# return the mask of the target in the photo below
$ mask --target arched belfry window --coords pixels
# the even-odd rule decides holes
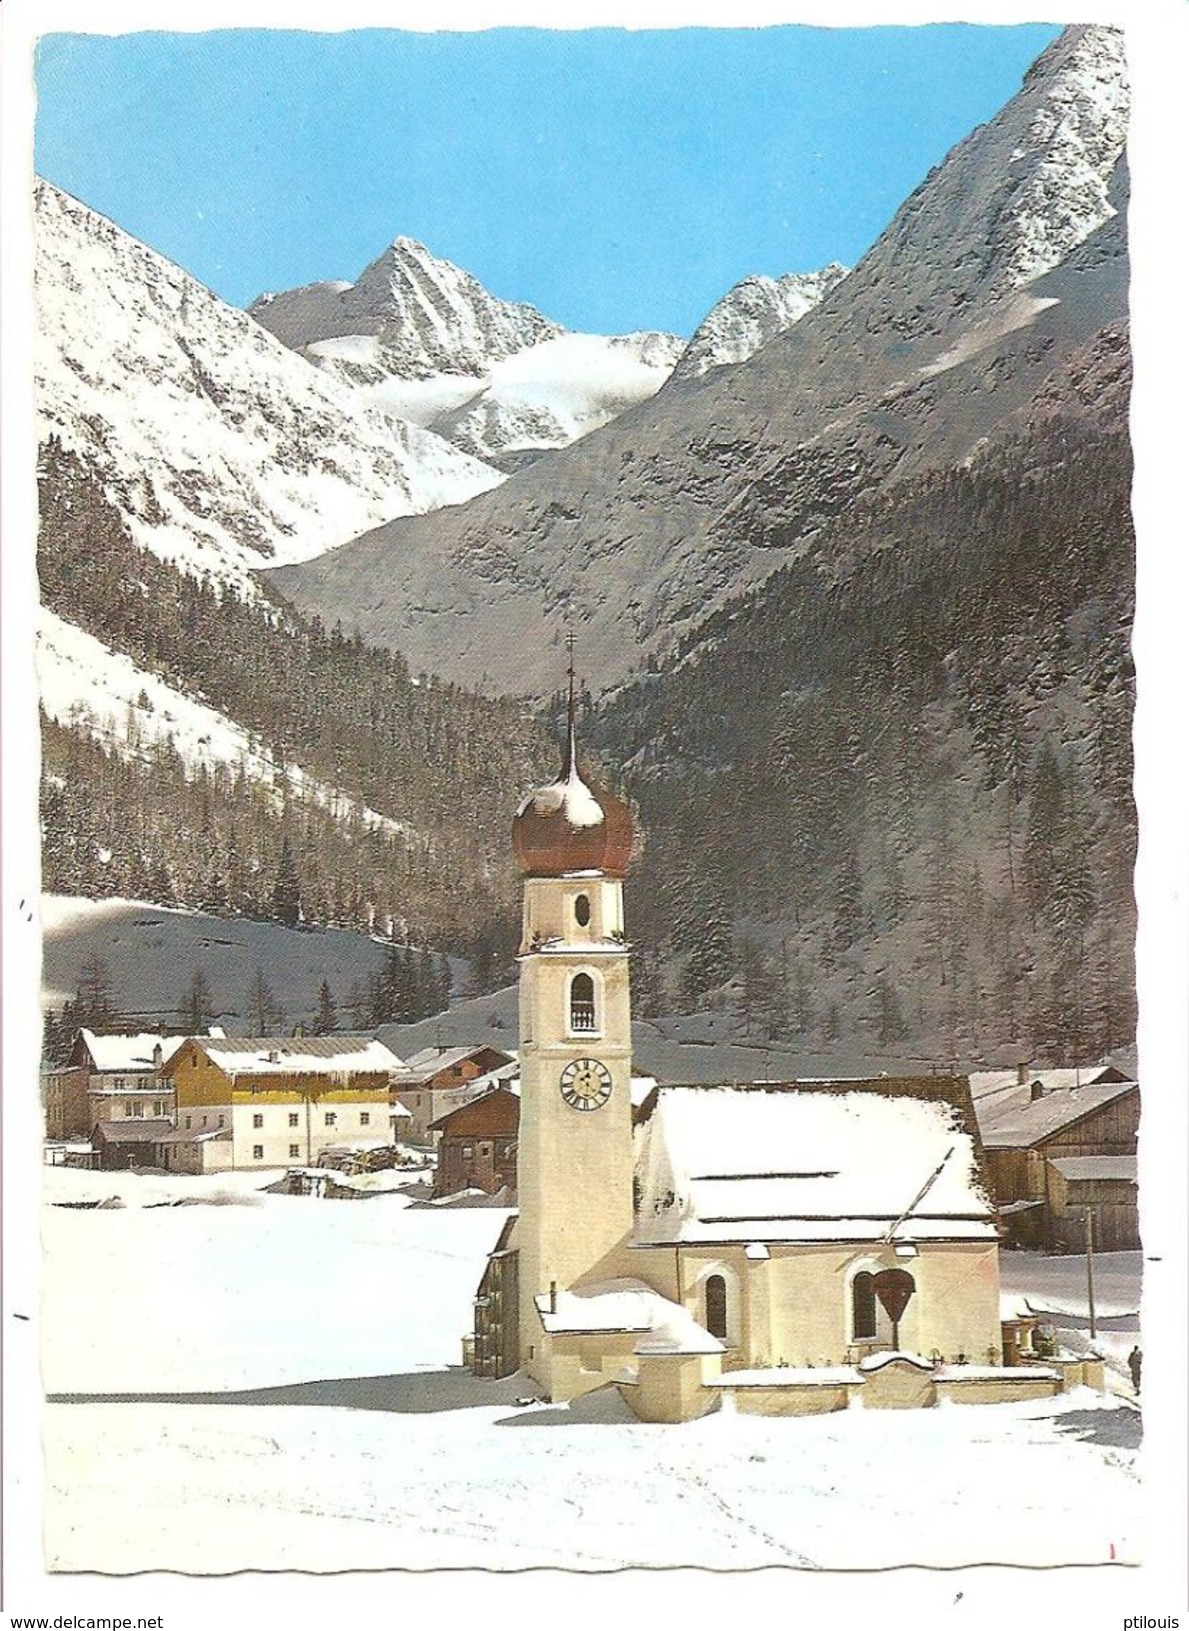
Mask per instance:
[[[852,1336],[855,1341],[874,1339],[877,1333],[877,1319],[873,1275],[869,1272],[864,1271],[855,1275],[852,1284]]]
[[[594,982],[590,975],[584,972],[574,975],[570,989],[570,1029],[575,1032],[594,1032],[596,1028],[595,999]]]
[[[585,894],[579,894],[574,901],[574,916],[579,927],[585,928],[591,923],[591,905],[589,897]]]
[[[712,1274],[706,1278],[704,1289],[706,1327],[712,1336],[725,1340],[727,1336],[727,1288],[725,1278],[719,1274]]]

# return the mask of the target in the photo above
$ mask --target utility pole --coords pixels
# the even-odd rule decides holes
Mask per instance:
[[[1089,1336],[1093,1343],[1097,1336],[1093,1264],[1093,1211],[1087,1206],[1085,1213],[1085,1241],[1087,1292],[1089,1319]]]

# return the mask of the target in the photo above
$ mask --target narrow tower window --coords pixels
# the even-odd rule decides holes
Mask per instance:
[[[591,976],[585,973],[578,973],[573,978],[570,990],[570,1027],[572,1031],[591,1032],[596,1030],[595,1019],[594,985]]]
[[[852,1314],[853,1340],[857,1341],[874,1338],[877,1334],[875,1294],[872,1274],[868,1272],[859,1272],[852,1281]]]
[[[574,904],[574,913],[577,924],[584,928],[589,925],[591,918],[591,907],[589,897],[583,893],[576,897]]]
[[[723,1275],[715,1274],[708,1277],[705,1283],[706,1328],[712,1335],[724,1341],[727,1336],[727,1289]]]

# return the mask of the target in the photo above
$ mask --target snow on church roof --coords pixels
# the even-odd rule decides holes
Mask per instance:
[[[557,1292],[553,1308],[548,1292],[534,1298],[546,1333],[641,1333],[635,1348],[636,1353],[701,1353],[724,1352],[724,1344],[703,1328],[686,1309],[637,1279],[619,1277]]]
[[[894,1227],[895,1240],[995,1240],[995,1211],[980,1179],[978,1153],[962,1109],[970,1106],[963,1080],[924,1078],[873,1082],[659,1088],[651,1114],[640,1128],[636,1167],[641,1193],[634,1243],[880,1240]]]

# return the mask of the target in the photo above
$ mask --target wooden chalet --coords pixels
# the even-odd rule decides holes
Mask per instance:
[[[438,1163],[434,1184],[435,1197],[455,1194],[466,1189],[477,1189],[493,1195],[502,1189],[512,1193],[516,1190],[519,1099],[508,1087],[500,1086],[436,1119],[429,1129],[438,1135]]]
[[[393,1085],[393,1098],[410,1111],[410,1121],[402,1127],[402,1136],[416,1143],[429,1143],[432,1138],[431,1124],[450,1110],[481,1095],[501,1081],[517,1075],[516,1057],[514,1053],[487,1045],[459,1046],[427,1047],[409,1058]]]

